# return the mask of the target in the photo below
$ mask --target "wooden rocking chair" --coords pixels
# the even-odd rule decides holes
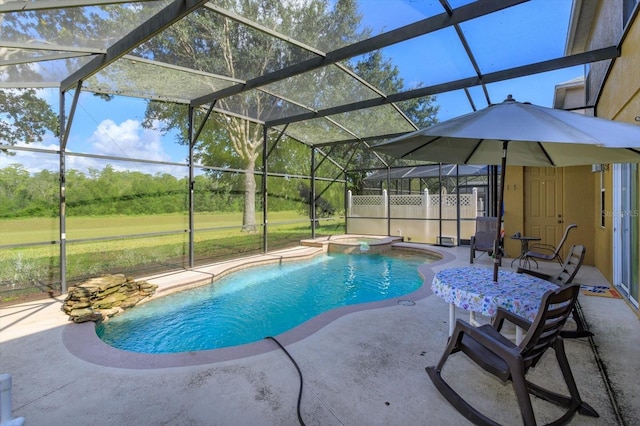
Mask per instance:
[[[560,286],[571,284],[578,272],[584,260],[586,250],[583,245],[572,245],[566,258],[563,262],[560,270],[558,273],[551,275],[528,269],[518,268],[517,273],[525,273],[548,281]],[[578,312],[579,301],[576,301],[572,314],[574,320],[576,324],[576,330],[563,330],[560,335],[565,338],[577,338],[593,336],[593,333],[587,330],[584,322]]]
[[[427,373],[438,390],[461,414],[474,423],[480,425],[496,425],[497,423],[474,408],[452,389],[442,378],[441,372],[449,356],[460,351],[464,353],[486,371],[494,375],[504,382],[511,381],[519,404],[524,425],[535,425],[536,422],[529,393],[568,409],[553,425],[567,424],[577,411],[584,415],[599,417],[598,413],[589,405],[581,400],[573,375],[571,371],[560,332],[572,310],[577,299],[580,288],[579,284],[571,284],[545,293],[535,320],[531,322],[500,307],[492,323],[476,327],[461,319],[457,320],[455,328],[442,357],[437,365],[426,368]],[[561,395],[526,380],[526,375],[530,368],[535,367],[548,348],[553,348],[570,396]],[[505,319],[527,330],[522,342],[517,345],[499,333]]]

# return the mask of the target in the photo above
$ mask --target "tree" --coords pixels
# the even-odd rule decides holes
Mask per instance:
[[[161,61],[176,62],[208,72],[235,78],[248,78],[283,68],[289,64],[311,57],[310,53],[271,36],[202,9],[197,11],[144,45],[136,53]],[[346,41],[357,41],[368,34],[358,30],[360,17],[357,13],[357,3],[353,0],[339,0],[331,10],[327,0],[288,1],[278,0],[227,0],[218,3],[220,7],[233,11],[266,27],[275,28],[280,32],[316,45],[335,46]],[[241,168],[245,170],[244,181],[243,230],[255,231],[255,205],[256,183],[254,171],[260,157],[263,135],[262,126],[233,116],[215,114],[198,143],[197,157],[203,164]],[[264,93],[258,94],[243,94],[219,100],[217,105],[243,115],[267,116],[283,107],[282,102]],[[156,119],[164,120],[166,130],[181,129],[182,143],[186,143],[186,108],[177,108],[168,104],[150,103],[145,122],[148,127]],[[211,93],[221,87],[210,87]],[[298,89],[309,91],[307,86]]]
[[[37,92],[33,89],[13,89],[11,90],[0,90],[0,141],[12,145],[21,142],[28,143],[41,142],[46,131],[56,132],[58,125],[58,119],[51,107],[45,100],[37,96]]]
[[[0,13],[0,30],[3,40],[37,44],[45,42],[52,46],[78,46],[78,40],[82,40],[81,44],[99,48],[107,48],[106,42],[121,37],[136,26],[140,20],[157,12],[157,8],[146,8],[134,3],[126,6],[117,4],[111,5],[43,9],[39,10],[28,10],[15,13]],[[19,142],[29,143],[40,142],[47,131],[57,132],[59,123],[58,118],[49,104],[38,96],[38,92],[33,89],[0,89],[0,141],[13,145]],[[42,82],[50,79],[52,74],[73,72],[83,64],[86,58],[71,58],[51,61],[51,65],[42,65],[21,61],[13,66],[0,66],[0,79],[7,80]],[[2,46],[0,50],[0,61],[10,61],[21,58],[21,50]]]
[[[358,61],[350,65],[354,72],[384,93],[396,93],[415,88],[416,87],[405,88],[405,84],[398,68],[389,58],[385,58],[380,50],[369,53]],[[366,169],[380,167],[382,164],[374,152],[362,145],[356,148],[355,154],[351,157],[352,146],[339,146],[336,156],[340,158],[352,158],[352,163],[358,165],[358,170],[349,174],[351,188],[358,193],[361,189],[363,180],[367,175]],[[425,97],[408,100],[396,105],[418,128],[423,128],[436,123],[439,106],[437,105],[435,96],[425,96]],[[367,120],[371,122],[385,122],[384,117],[376,116]]]
[[[310,53],[226,18],[200,10],[144,45],[137,53],[159,61],[176,62],[204,71],[233,78],[248,78],[284,68],[289,64],[310,57]],[[371,31],[361,29],[357,3],[353,0],[338,0],[332,10],[326,0],[291,1],[271,0],[228,0],[220,6],[240,15],[319,48],[333,49],[369,37]],[[262,126],[230,115],[213,114],[198,141],[196,159],[204,165],[244,169],[243,229],[250,231],[255,230],[255,196],[257,188],[254,170],[259,163],[263,137]],[[332,67],[326,67],[302,77],[293,77],[274,85],[276,89],[285,90],[294,98],[309,106],[332,105],[338,100],[361,99],[362,86]],[[347,64],[357,74],[385,93],[395,93],[404,89],[404,82],[396,66],[378,50]],[[287,104],[261,92],[248,92],[216,101],[217,106],[244,115],[267,117],[286,112]],[[147,111],[145,125],[150,126],[154,123],[163,123],[165,130],[180,129],[181,143],[188,143],[186,108],[166,103],[150,102]],[[402,107],[406,115],[421,127],[434,122],[437,111],[433,96],[403,103]],[[286,152],[289,168],[309,163],[308,148]],[[373,164],[377,159],[368,149],[360,149],[354,159],[360,166]],[[333,151],[336,158],[350,158],[350,146],[345,146]],[[316,86],[308,81],[312,78],[323,83]],[[375,116],[371,122],[385,122],[381,117]],[[221,89],[212,85],[211,92]],[[217,176],[218,172],[211,172],[210,176]],[[360,111],[361,116],[366,116],[366,111]],[[331,167],[328,161],[324,168]]]

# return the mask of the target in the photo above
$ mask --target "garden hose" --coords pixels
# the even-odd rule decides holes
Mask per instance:
[[[303,377],[301,371],[293,357],[290,354],[280,342],[275,338],[271,336],[268,336],[264,338],[272,340],[281,348],[291,361],[295,367],[298,373],[300,381],[299,391],[298,395],[297,404],[297,414],[299,422],[301,426],[306,426],[302,418],[300,410],[302,393],[303,385]]]

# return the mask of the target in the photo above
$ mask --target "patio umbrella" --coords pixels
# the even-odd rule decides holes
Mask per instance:
[[[640,126],[593,117],[571,112],[538,106],[528,103],[517,102],[510,96],[502,103],[413,132],[372,147],[374,151],[397,158],[459,164],[500,165],[502,177],[498,205],[502,206],[506,165],[559,167],[605,163],[625,163],[640,162]],[[500,251],[496,249],[500,236],[501,211],[497,217],[498,223],[495,242],[494,281],[497,281]]]

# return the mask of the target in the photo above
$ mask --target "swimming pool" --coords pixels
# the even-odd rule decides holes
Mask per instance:
[[[383,300],[401,296],[417,290],[423,282],[417,267],[435,259],[430,256],[409,251],[393,250],[393,255],[356,255],[334,254],[317,257],[310,260],[248,268],[224,277],[209,285],[163,297],[136,307],[97,326],[95,331],[103,341],[119,349],[144,353],[177,353],[222,348],[246,344],[285,332],[324,312],[343,306]]]

